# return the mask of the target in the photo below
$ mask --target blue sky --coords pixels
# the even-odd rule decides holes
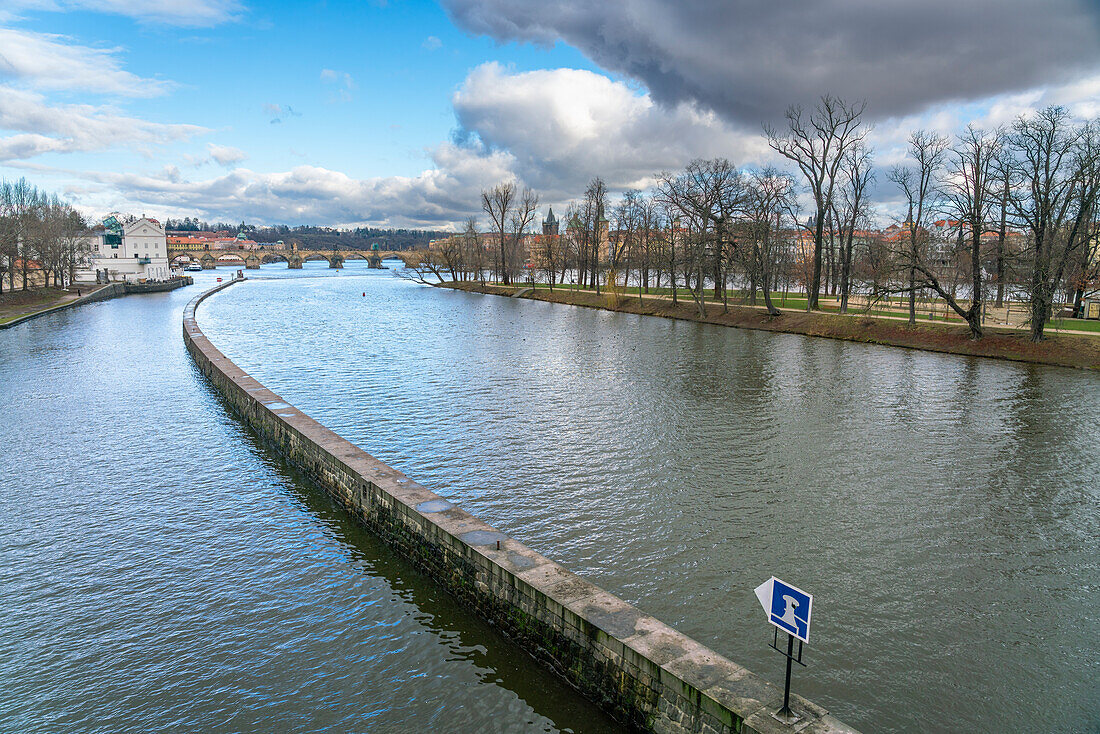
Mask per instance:
[[[0,178],[22,177],[64,195],[92,216],[115,210],[216,219],[341,225],[372,224],[447,227],[477,211],[480,189],[507,178],[536,188],[546,203],[563,203],[599,174],[615,189],[645,185],[657,171],[681,166],[693,157],[722,155],[746,166],[770,161],[758,127],[793,102],[812,101],[812,94],[829,90],[868,98],[881,163],[902,157],[906,132],[917,124],[953,132],[970,120],[993,126],[1050,101],[1065,104],[1081,115],[1097,115],[1098,79],[1095,8],[1069,0],[1040,4],[1014,0],[1017,20],[988,19],[989,35],[1051,43],[1034,59],[1000,41],[995,46],[916,43],[876,47],[861,40],[882,35],[876,28],[915,19],[873,14],[849,46],[816,46],[832,19],[851,33],[845,0],[823,0],[831,15],[803,20],[814,29],[801,37],[771,2],[634,0],[600,5],[577,1],[472,0],[242,4],[234,0],[15,0],[14,8],[0,11]],[[969,12],[946,3],[939,19],[964,23]],[[942,25],[928,31],[942,42]]]
[[[27,14],[21,26],[64,35],[89,46],[121,46],[118,56],[125,68],[139,75],[172,82],[174,89],[164,96],[130,102],[125,108],[142,118],[167,123],[187,122],[213,129],[190,147],[192,155],[200,155],[208,141],[249,151],[249,165],[264,170],[283,170],[306,161],[360,178],[377,174],[416,176],[429,163],[425,148],[449,137],[456,123],[449,97],[472,67],[489,60],[501,60],[518,70],[563,66],[593,68],[580,53],[561,44],[545,49],[515,44],[500,45],[488,38],[474,38],[454,27],[438,4],[429,2],[363,3],[272,3],[243,12],[239,21],[206,28],[172,27],[119,16],[88,12]],[[289,111],[273,116],[268,110],[272,104]]]

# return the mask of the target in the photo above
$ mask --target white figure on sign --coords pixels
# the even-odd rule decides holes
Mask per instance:
[[[780,621],[786,623],[790,628],[798,628],[798,621],[795,615],[795,610],[798,606],[798,601],[793,597],[789,595],[783,595],[782,598],[785,603],[785,610],[783,614],[780,618]]]
[[[770,623],[807,644],[811,616],[813,596],[799,589],[778,579],[773,576],[754,590],[767,615]]]

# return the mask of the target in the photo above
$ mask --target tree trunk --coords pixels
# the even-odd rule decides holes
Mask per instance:
[[[968,314],[968,324],[970,328],[972,338],[979,339],[983,336],[981,323],[982,301],[982,271],[980,257],[981,232],[982,228],[979,223],[972,223],[971,261],[972,279],[971,305]]]
[[[848,313],[848,307],[850,287],[851,265],[854,233],[850,227],[846,248],[842,246],[842,267],[841,294],[840,313]]]
[[[915,300],[916,296],[915,283],[915,269],[911,267],[909,271],[909,316],[908,323],[911,327],[916,325],[916,315]]]
[[[815,228],[813,266],[810,286],[807,293],[807,311],[818,310],[818,294],[820,289],[821,275],[821,265],[822,243],[824,233],[823,226],[824,207],[822,202],[818,202],[817,211],[817,219]]]
[[[1001,214],[996,253],[996,273],[997,285],[995,306],[999,308],[1003,307],[1005,291],[1004,279],[1005,263],[1005,243],[1006,239],[1007,199],[1009,192],[1007,177],[1000,204],[1001,208]]]

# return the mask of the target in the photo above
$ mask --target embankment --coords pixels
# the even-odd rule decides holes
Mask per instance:
[[[902,320],[790,310],[783,310],[782,316],[770,317],[762,307],[730,306],[729,313],[723,313],[721,304],[709,303],[707,317],[701,317],[693,301],[684,298],[677,305],[667,299],[643,297],[641,305],[636,296],[620,297],[617,305],[611,305],[605,295],[598,296],[592,291],[571,292],[567,287],[550,293],[546,288],[527,289],[515,297],[565,304],[744,328],[822,337],[956,354],[1093,370],[1100,370],[1100,336],[1048,333],[1048,338],[1039,343],[1032,342],[1024,331],[989,328],[981,340],[972,340],[966,327],[953,324],[920,324],[911,328]],[[439,285],[461,291],[507,296],[520,293],[516,288],[490,285],[483,287],[477,282],[449,283]]]
[[[520,543],[401,474],[311,419],[248,375],[212,345],[196,323],[195,311],[204,298],[238,281],[231,281],[200,295],[185,308],[183,323],[185,345],[198,367],[237,414],[273,449],[306,473],[354,515],[443,586],[632,729],[673,734],[707,734],[804,732],[815,734],[854,732],[815,704],[794,695],[793,708],[803,717],[791,727],[771,716],[781,706],[782,690]]]
[[[172,279],[172,280],[153,283],[136,283],[116,282],[103,286],[88,294],[62,304],[24,315],[0,324],[0,329],[7,329],[34,318],[85,304],[102,301],[129,294],[162,292],[174,290],[194,282],[190,275]]]

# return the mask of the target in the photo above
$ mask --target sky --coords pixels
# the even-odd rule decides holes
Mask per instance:
[[[93,218],[112,212],[264,224],[456,228],[468,215],[480,215],[480,191],[506,179],[535,189],[544,204],[562,207],[598,175],[615,191],[647,187],[659,171],[678,169],[693,158],[722,156],[745,168],[780,162],[761,135],[762,124],[780,122],[789,104],[811,106],[822,93],[865,102],[878,167],[904,162],[907,134],[918,126],[954,135],[969,123],[990,129],[1048,104],[1061,104],[1082,119],[1100,116],[1100,3],[1095,0],[813,0],[620,0],[600,3],[589,0],[377,0],[365,2],[249,2],[245,0],[6,0],[0,8],[0,179],[25,179],[62,196]],[[881,175],[877,193],[889,203],[890,193]]]

